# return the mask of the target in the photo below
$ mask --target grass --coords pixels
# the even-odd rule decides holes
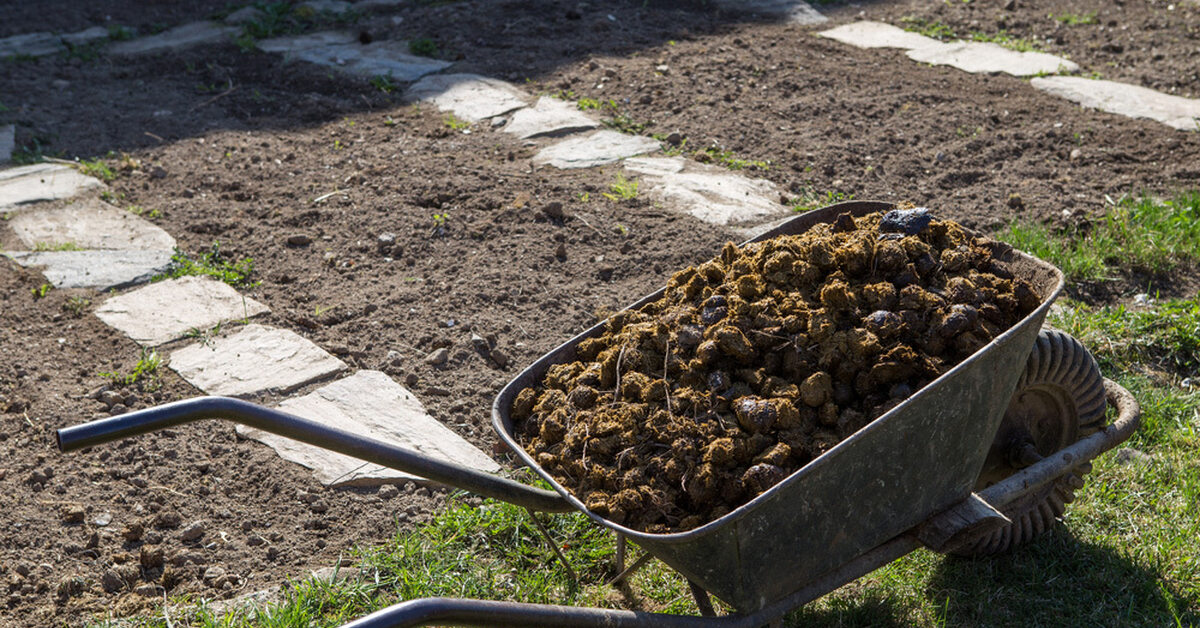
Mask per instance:
[[[286,35],[295,35],[311,31],[322,26],[327,26],[352,24],[360,19],[362,14],[354,9],[338,15],[332,15],[317,12],[308,7],[294,6],[290,2],[282,1],[273,2],[258,2],[253,5],[260,11],[257,18],[242,24],[242,31],[237,40],[238,45],[245,51],[252,50],[257,40]]]
[[[639,183],[637,179],[626,179],[622,174],[617,174],[616,179],[609,187],[609,192],[601,193],[604,197],[612,201],[617,202],[631,200],[637,198],[638,194]]]
[[[75,318],[80,318],[85,314],[92,303],[90,299],[82,296],[71,296],[63,304],[63,310]]]
[[[409,49],[411,53],[417,56],[430,57],[437,57],[440,53],[439,49],[435,42],[429,38],[415,38],[409,42]]]
[[[1065,13],[1056,15],[1050,14],[1054,19],[1064,24],[1073,26],[1076,25],[1091,25],[1097,23],[1097,12],[1091,11],[1089,12],[1080,14],[1076,13]]]
[[[218,242],[214,242],[210,249],[193,258],[177,248],[166,272],[154,277],[154,281],[185,276],[209,276],[235,287],[254,288],[260,283],[251,279],[253,272],[253,258],[243,258],[239,260],[228,260],[221,254]]]
[[[1073,227],[1065,230],[1053,230],[1041,224],[1024,221],[1015,221],[997,235],[999,239],[1056,265],[1073,281],[1112,279],[1123,273],[1161,274],[1169,272],[1185,264],[1194,264],[1200,256],[1200,191],[1187,191],[1178,194],[1170,200],[1161,201],[1148,196],[1126,197],[1111,203],[1106,214],[1085,230]]]
[[[57,243],[41,242],[35,242],[34,251],[39,252],[68,251],[78,251],[83,249],[79,245],[73,242],[68,241],[66,242]]]
[[[840,202],[852,200],[855,195],[841,192],[828,190],[823,193],[817,191],[811,187],[806,187],[799,197],[793,200],[789,208],[794,212],[801,213],[817,209]]]
[[[373,77],[369,81],[371,85],[384,94],[389,94],[396,90],[398,87],[389,74],[387,75],[377,75]]]
[[[700,162],[717,164],[733,170],[740,170],[748,168],[753,168],[763,171],[770,169],[770,162],[761,160],[749,160],[738,157],[731,151],[724,151],[716,147],[711,146],[693,153],[693,158]]]
[[[163,365],[162,360],[158,353],[151,349],[143,348],[139,359],[132,370],[128,373],[110,372],[103,372],[98,375],[110,380],[116,386],[121,387],[137,385],[144,390],[151,390],[158,387],[158,369]]]
[[[1014,36],[1004,29],[991,33],[980,31],[970,31],[966,37],[961,36],[948,25],[938,20],[930,20],[911,15],[900,18],[903,29],[942,41],[965,39],[980,42],[990,42],[1020,52],[1041,51],[1034,41]]]
[[[91,176],[106,182],[111,181],[115,179],[115,172],[102,160],[97,158],[92,160],[83,160],[78,162],[78,169],[83,175]]]
[[[49,292],[53,289],[53,285],[45,282],[38,286],[30,289],[31,293],[35,301],[46,297]]]
[[[470,122],[458,118],[452,114],[447,114],[443,120],[445,125],[449,128],[455,131],[461,131],[467,129],[471,126]]]

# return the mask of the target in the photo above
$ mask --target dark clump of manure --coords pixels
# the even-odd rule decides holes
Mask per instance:
[[[1030,284],[1015,278],[999,257],[1008,247],[971,234],[954,222],[908,213],[846,215],[796,236],[783,236],[741,247],[727,243],[717,258],[674,274],[660,300],[610,317],[601,335],[579,343],[574,361],[550,367],[540,385],[520,391],[512,409],[518,440],[540,465],[597,514],[634,529],[657,533],[689,530],[716,519],[754,498],[901,402],[1021,320],[1040,303]]]

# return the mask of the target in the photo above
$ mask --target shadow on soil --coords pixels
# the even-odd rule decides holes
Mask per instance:
[[[320,124],[362,111],[389,110],[404,104],[401,96],[407,84],[376,81],[262,52],[230,42],[171,53],[124,59],[111,57],[100,50],[82,54],[0,60],[0,94],[5,94],[0,123],[16,123],[17,145],[31,156],[88,157],[112,151],[129,151],[221,130],[272,130]],[[422,42],[433,57],[455,62],[447,72],[471,72],[506,79],[535,92],[570,94],[572,83],[554,77],[565,66],[596,59],[601,77],[605,58],[643,55],[655,59],[678,41],[733,31],[746,24],[781,20],[723,11],[705,0],[621,0],[586,3],[571,0],[511,1],[503,2],[416,2],[379,12],[366,13],[343,28],[359,32],[361,41],[402,40]],[[26,15],[21,33],[48,29],[48,25]],[[210,17],[202,3],[198,15],[177,15],[182,20]],[[21,18],[24,13],[0,9],[0,17]],[[797,26],[788,34],[807,38],[806,26]],[[328,30],[338,25],[320,25],[312,30]]]
[[[1061,527],[1009,555],[980,559],[938,558],[926,587],[924,609],[912,608],[912,604],[881,594],[877,588],[869,588],[851,598],[830,600],[830,608],[794,612],[786,625],[810,627],[896,627],[912,625],[915,615],[944,626],[1192,626],[1200,622],[1200,616],[1189,610],[1197,607],[1197,599],[1182,593],[1156,573],[1114,549],[1078,539]]]

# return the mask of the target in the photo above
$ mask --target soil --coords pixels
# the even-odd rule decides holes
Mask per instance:
[[[798,236],[783,236],[743,247],[727,244],[719,257],[672,275],[663,297],[639,309],[621,312],[606,321],[604,333],[579,343],[575,361],[550,367],[539,387],[522,390],[513,402],[512,414],[526,451],[595,513],[637,530],[678,533],[713,521],[762,493],[895,406],[975,352],[1035,309],[1041,300],[1028,282],[1014,277],[1004,259],[1012,248],[966,232],[956,222],[931,220],[929,211],[912,208],[854,218],[845,213]]]
[[[661,209],[643,198],[618,203],[601,198],[618,170],[555,171],[532,168],[533,147],[479,124],[467,134],[447,128],[443,115],[351,77],[229,44],[145,58],[55,57],[2,61],[0,124],[16,123],[17,144],[63,158],[111,156],[113,202],[145,209],[193,255],[218,241],[229,258],[253,257],[259,286],[247,292],[273,309],[263,321],[299,332],[357,367],[382,369],[412,388],[433,415],[479,447],[493,447],[487,408],[495,392],[520,368],[571,335],[665,283],[673,270],[705,262],[740,234]],[[474,2],[416,3],[365,17],[355,26],[376,39],[429,37],[457,69],[510,79],[530,91],[610,100],[648,133],[679,133],[690,150],[712,147],[771,165],[742,171],[783,185],[787,203],[810,194],[914,202],[983,232],[1017,217],[1080,226],[1104,212],[1106,198],[1141,192],[1163,195],[1200,184],[1200,135],[1077,108],[1007,76],[982,77],[913,63],[896,51],[863,51],[812,36],[813,28],[749,20],[698,2]],[[350,545],[380,543],[438,506],[442,493],[413,486],[385,499],[378,490],[327,490],[256,442],[238,440],[228,424],[199,424],[67,456],[55,452],[53,429],[111,412],[91,395],[109,382],[98,373],[133,369],[140,348],[89,315],[102,296],[58,289],[33,299],[44,278],[3,261],[0,319],[1,488],[10,497],[0,555],[0,625],[79,624],[98,613],[132,614],[175,592],[226,597],[267,587],[334,563]],[[1120,24],[1165,56],[1139,53],[1133,71],[1197,87],[1172,69],[1194,54],[1195,8],[1124,4]],[[88,2],[61,2],[61,12],[7,2],[0,10],[4,34],[106,25]],[[105,2],[104,14],[130,27],[207,16],[212,3]],[[905,2],[823,7],[834,23],[912,10]],[[164,369],[160,388],[121,401],[135,408],[197,394]],[[1021,3],[1008,14],[1032,24],[1075,7],[1068,2]],[[491,335],[511,359],[505,370],[471,350],[470,334]],[[1140,277],[1107,285],[1104,299],[1125,300],[1149,285]],[[1194,291],[1196,272],[1149,280],[1150,288]],[[425,355],[444,346],[451,359],[440,369],[424,363]],[[206,522],[202,538],[185,542],[181,533],[195,521]],[[63,307],[73,295],[91,300],[76,313]],[[146,584],[171,585],[146,597],[133,592]],[[288,246],[289,235],[311,237],[309,246]],[[122,534],[136,523],[144,532],[134,541]],[[211,567],[237,578],[203,578]],[[1169,38],[1156,27],[1170,16]]]

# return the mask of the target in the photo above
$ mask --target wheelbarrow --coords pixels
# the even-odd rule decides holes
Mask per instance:
[[[1093,356],[1067,333],[1042,327],[1050,307],[1063,288],[1063,274],[1052,265],[1018,251],[999,249],[1014,275],[1031,283],[1042,302],[1031,314],[930,384],[751,501],[708,524],[683,532],[656,534],[630,529],[591,512],[530,457],[515,441],[510,409],[517,393],[540,382],[550,365],[571,361],[580,341],[603,333],[602,323],[565,342],[525,369],[501,390],[492,406],[493,425],[501,440],[554,490],[547,491],[326,426],[301,417],[233,398],[199,397],[58,430],[59,449],[71,451],[200,419],[226,419],[543,513],[579,511],[617,534],[617,580],[625,577],[652,555],[687,577],[702,617],[621,610],[445,598],[407,600],[347,624],[346,628],[376,628],[425,625],[524,626],[760,626],[778,621],[784,614],[922,546],[943,553],[978,556],[1009,550],[1046,531],[1063,512],[1095,457],[1130,437],[1140,422],[1140,406],[1126,390],[1102,377]],[[895,208],[884,202],[840,203],[794,217],[748,242],[801,232],[846,213],[856,216]],[[627,539],[647,552],[632,566],[623,564]],[[726,602],[735,612],[717,617],[710,594]],[[662,296],[661,290],[629,306],[635,309]],[[1107,406],[1116,408],[1117,420],[1106,426]]]

